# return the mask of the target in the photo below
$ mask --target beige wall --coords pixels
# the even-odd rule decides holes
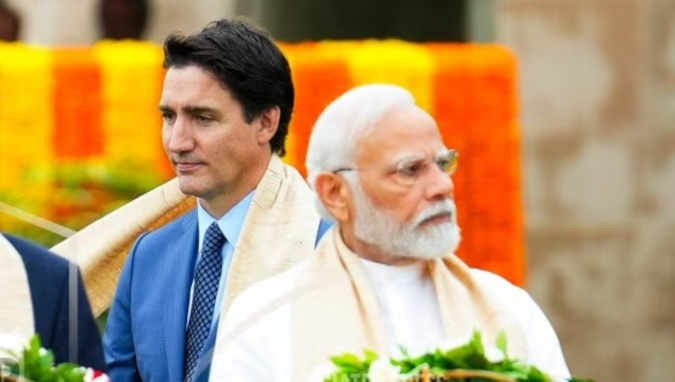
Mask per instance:
[[[570,365],[575,373],[596,378],[600,381],[675,381],[675,2],[668,0],[501,0],[496,3],[499,39],[513,48],[520,60],[521,113],[525,137],[529,272],[529,289],[551,318],[560,336]]]

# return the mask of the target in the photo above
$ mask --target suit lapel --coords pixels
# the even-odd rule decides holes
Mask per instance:
[[[197,215],[194,211],[183,223],[183,234],[169,246],[166,255],[170,257],[167,266],[167,275],[172,281],[173,288],[167,287],[164,301],[159,302],[163,305],[164,343],[166,350],[169,380],[178,382],[182,381],[184,372],[185,342],[187,319],[187,312],[189,300],[189,292],[193,276],[196,256],[198,231],[197,222]]]

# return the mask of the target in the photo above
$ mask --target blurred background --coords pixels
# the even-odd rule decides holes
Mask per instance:
[[[219,16],[238,14],[256,19],[280,41],[291,43],[312,40],[355,40],[367,38],[396,38],[414,42],[502,43],[514,53],[518,66],[519,119],[521,131],[522,181],[527,270],[526,288],[543,308],[555,326],[573,374],[605,380],[675,381],[675,1],[669,0],[235,0],[0,0],[0,38],[49,47],[89,45],[103,39],[140,39],[160,44],[171,30],[194,32]],[[103,170],[95,168],[61,168],[62,185],[69,185],[74,201],[82,210],[81,187],[87,184],[108,194],[90,200],[90,212],[68,227],[78,229],[92,219],[157,185],[162,180],[153,173],[140,173],[131,169]],[[59,239],[24,231],[49,246]]]

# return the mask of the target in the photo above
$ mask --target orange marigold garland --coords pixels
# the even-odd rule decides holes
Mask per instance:
[[[101,156],[104,152],[104,132],[101,127],[101,114],[104,106],[101,99],[101,76],[100,69],[95,60],[91,49],[85,48],[59,48],[54,51],[54,63],[53,72],[55,84],[54,91],[54,148],[56,157],[60,160],[82,160]]]
[[[470,263],[474,252],[474,244],[479,238],[470,227],[469,208],[469,199],[476,195],[469,189],[473,162],[468,154],[469,136],[467,130],[469,115],[467,105],[472,100],[466,95],[467,80],[471,75],[465,62],[465,53],[461,45],[437,44],[431,44],[427,47],[433,55],[437,65],[434,77],[434,115],[446,145],[459,151],[460,166],[458,171],[453,175],[454,190],[458,211],[459,224],[462,228],[462,243],[459,249],[458,255]]]
[[[105,133],[105,156],[108,163],[154,169],[158,171],[164,171],[166,159],[162,153],[161,136],[161,121],[158,109],[162,84],[159,80],[161,71],[162,53],[160,47],[149,43],[129,41],[121,42],[102,41],[96,44],[93,48],[102,72],[102,97],[105,107],[102,117],[102,128]]]
[[[0,90],[0,152],[0,163],[2,167],[0,174],[0,190],[12,189],[21,184],[29,170],[46,166],[53,158],[52,136],[53,132],[53,113],[52,92],[53,88],[52,63],[52,54],[50,50],[17,44],[0,44]]]
[[[517,121],[515,58],[500,46],[469,47],[466,62],[472,74],[466,91],[471,101],[467,104],[469,116],[465,130],[469,135],[466,157],[473,162],[469,176],[470,192],[474,195],[468,199],[469,226],[478,237],[474,240],[472,258],[482,267],[503,275],[512,282],[520,285],[524,284],[524,239],[522,209],[520,143]]]
[[[359,85],[373,83],[388,83],[398,85],[410,91],[414,96],[417,102],[421,107],[429,112],[433,112],[433,89],[434,85],[432,81],[435,64],[433,57],[423,45],[393,40],[378,41],[368,40],[368,41],[348,43],[325,43],[324,49],[331,49],[332,44],[342,49],[342,55],[346,60],[350,70],[350,75],[354,84]]]
[[[420,105],[435,116],[446,144],[460,151],[461,168],[453,178],[464,240],[459,253],[470,265],[499,273],[516,284],[522,285],[525,273],[520,138],[517,119],[516,62],[512,54],[501,46],[460,44],[418,44],[390,40],[279,44],[289,59],[296,88],[295,108],[290,128],[286,161],[297,167],[303,175],[307,144],[314,122],[325,106],[342,93],[356,85],[381,82],[397,84],[410,90]],[[105,41],[88,48],[41,49],[17,44],[0,44],[0,151],[0,191],[24,189],[21,176],[28,167],[48,163],[53,159],[85,161],[89,158],[99,158],[109,167],[125,160],[152,169],[165,177],[173,176],[161,146],[161,120],[157,110],[163,77],[161,48],[150,43]]]
[[[295,111],[291,120],[288,158],[287,161],[295,166],[303,176],[306,176],[305,159],[310,136],[314,124],[320,114],[327,105],[339,95],[351,88],[353,84],[349,76],[346,63],[337,57],[329,55],[316,43],[305,43],[296,45],[282,45],[285,54],[287,54],[292,68],[293,79],[295,87]]]

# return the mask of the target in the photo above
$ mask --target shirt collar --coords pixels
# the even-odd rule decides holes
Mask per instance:
[[[218,224],[226,239],[232,246],[236,245],[248,210],[252,201],[255,190],[247,195],[225,214],[222,218],[218,220]],[[206,232],[208,228],[216,219],[205,210],[198,199],[197,212],[198,210],[199,250],[201,251],[203,240]]]

